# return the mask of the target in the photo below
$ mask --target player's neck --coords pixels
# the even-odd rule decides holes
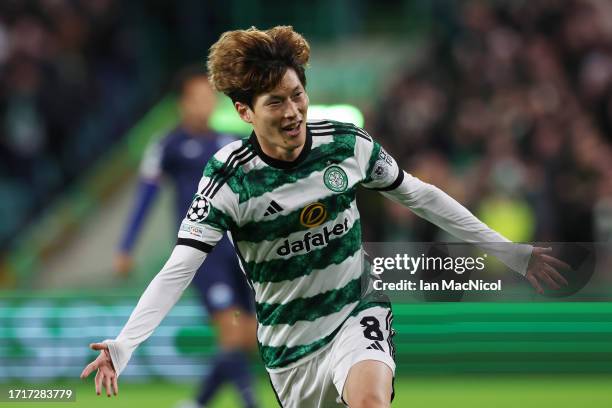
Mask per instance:
[[[273,159],[291,162],[297,159],[304,148],[304,143],[300,146],[296,147],[286,148],[282,146],[269,145],[264,140],[258,139],[262,152]]]

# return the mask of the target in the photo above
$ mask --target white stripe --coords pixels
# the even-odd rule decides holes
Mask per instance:
[[[330,123],[329,120],[325,119],[308,119],[307,122],[307,126],[319,124],[324,123]]]
[[[324,127],[327,128],[331,131],[337,130],[340,131],[355,131],[371,139],[371,137],[366,130],[359,127],[351,123],[341,124],[337,124],[327,121],[323,122],[317,123],[316,124],[312,123],[307,123],[308,128],[321,128],[322,131]],[[311,129],[312,133],[320,129]]]
[[[334,141],[333,135],[327,135],[325,136],[318,136],[312,139],[312,150],[313,150],[327,144],[333,143]]]
[[[242,171],[246,174],[247,173],[254,170],[262,168],[267,166],[259,156],[256,156],[250,160],[246,163],[241,166]]]
[[[292,325],[281,324],[270,326],[259,325],[257,332],[259,342],[266,346],[278,347],[283,346],[292,347],[306,345],[321,339],[329,335],[347,318],[359,302],[355,302],[346,305],[338,312],[325,316],[319,318],[311,322],[307,321],[299,321]]]
[[[365,137],[369,140],[371,140],[372,139],[370,135],[364,129],[357,127],[356,127],[352,130],[356,130],[357,132],[358,133]]]
[[[242,140],[237,140],[237,141],[230,143],[226,145],[217,152],[215,153],[214,158],[219,161],[221,162],[225,162],[231,154],[235,151],[240,149],[243,145],[243,144]]]
[[[366,174],[368,170],[369,163],[374,147],[374,143],[370,143],[357,138],[355,146],[355,157],[358,163],[361,170],[361,175],[362,179],[367,178],[368,174]]]
[[[317,126],[317,129],[310,129],[311,133],[315,135],[322,133],[337,132],[344,132],[348,134],[356,135],[360,135],[370,141],[372,140],[371,136],[364,130],[358,127],[350,128],[329,127]]]
[[[311,129],[311,133],[315,134],[322,133],[332,132],[335,130],[332,128],[323,128],[319,129]]]
[[[315,270],[306,276],[302,276],[291,281],[286,281],[270,283],[264,283],[254,282],[253,284],[256,294],[255,298],[257,303],[286,303],[298,298],[305,298],[312,297],[318,294],[343,287],[351,281],[361,275],[363,268],[363,263],[362,250],[358,250],[355,254],[347,258],[340,264],[334,264],[322,269]]]

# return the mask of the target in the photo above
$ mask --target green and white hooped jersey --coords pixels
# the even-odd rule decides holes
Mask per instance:
[[[360,219],[355,199],[357,186],[381,190],[392,190],[401,184],[404,174],[393,159],[363,130],[350,124],[325,120],[308,122],[306,144],[298,158],[292,162],[279,161],[263,154],[254,134],[250,138],[234,142],[221,149],[208,163],[191,207],[180,228],[178,243],[209,252],[227,230],[236,249],[244,272],[255,294],[259,346],[264,364],[270,369],[286,367],[321,349],[330,342],[349,316],[373,305],[363,300],[362,281],[364,267]]]

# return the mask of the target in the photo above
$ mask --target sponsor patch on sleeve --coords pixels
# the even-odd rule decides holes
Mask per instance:
[[[395,165],[394,159],[381,147],[377,161],[376,161],[372,170],[371,177],[372,180],[384,180],[390,177],[392,172]]]
[[[192,224],[185,221],[181,224],[180,228],[180,232],[181,231],[185,232],[194,237],[199,238],[203,238],[204,231],[202,227],[195,225]]]

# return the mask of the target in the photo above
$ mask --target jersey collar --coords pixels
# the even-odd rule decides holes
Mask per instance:
[[[312,135],[308,126],[306,126],[306,138],[304,147],[297,158],[292,161],[287,161],[276,159],[265,154],[262,150],[254,131],[252,131],[249,141],[253,147],[256,154],[269,166],[281,169],[288,169],[295,168],[304,161],[311,151],[312,145]]]

